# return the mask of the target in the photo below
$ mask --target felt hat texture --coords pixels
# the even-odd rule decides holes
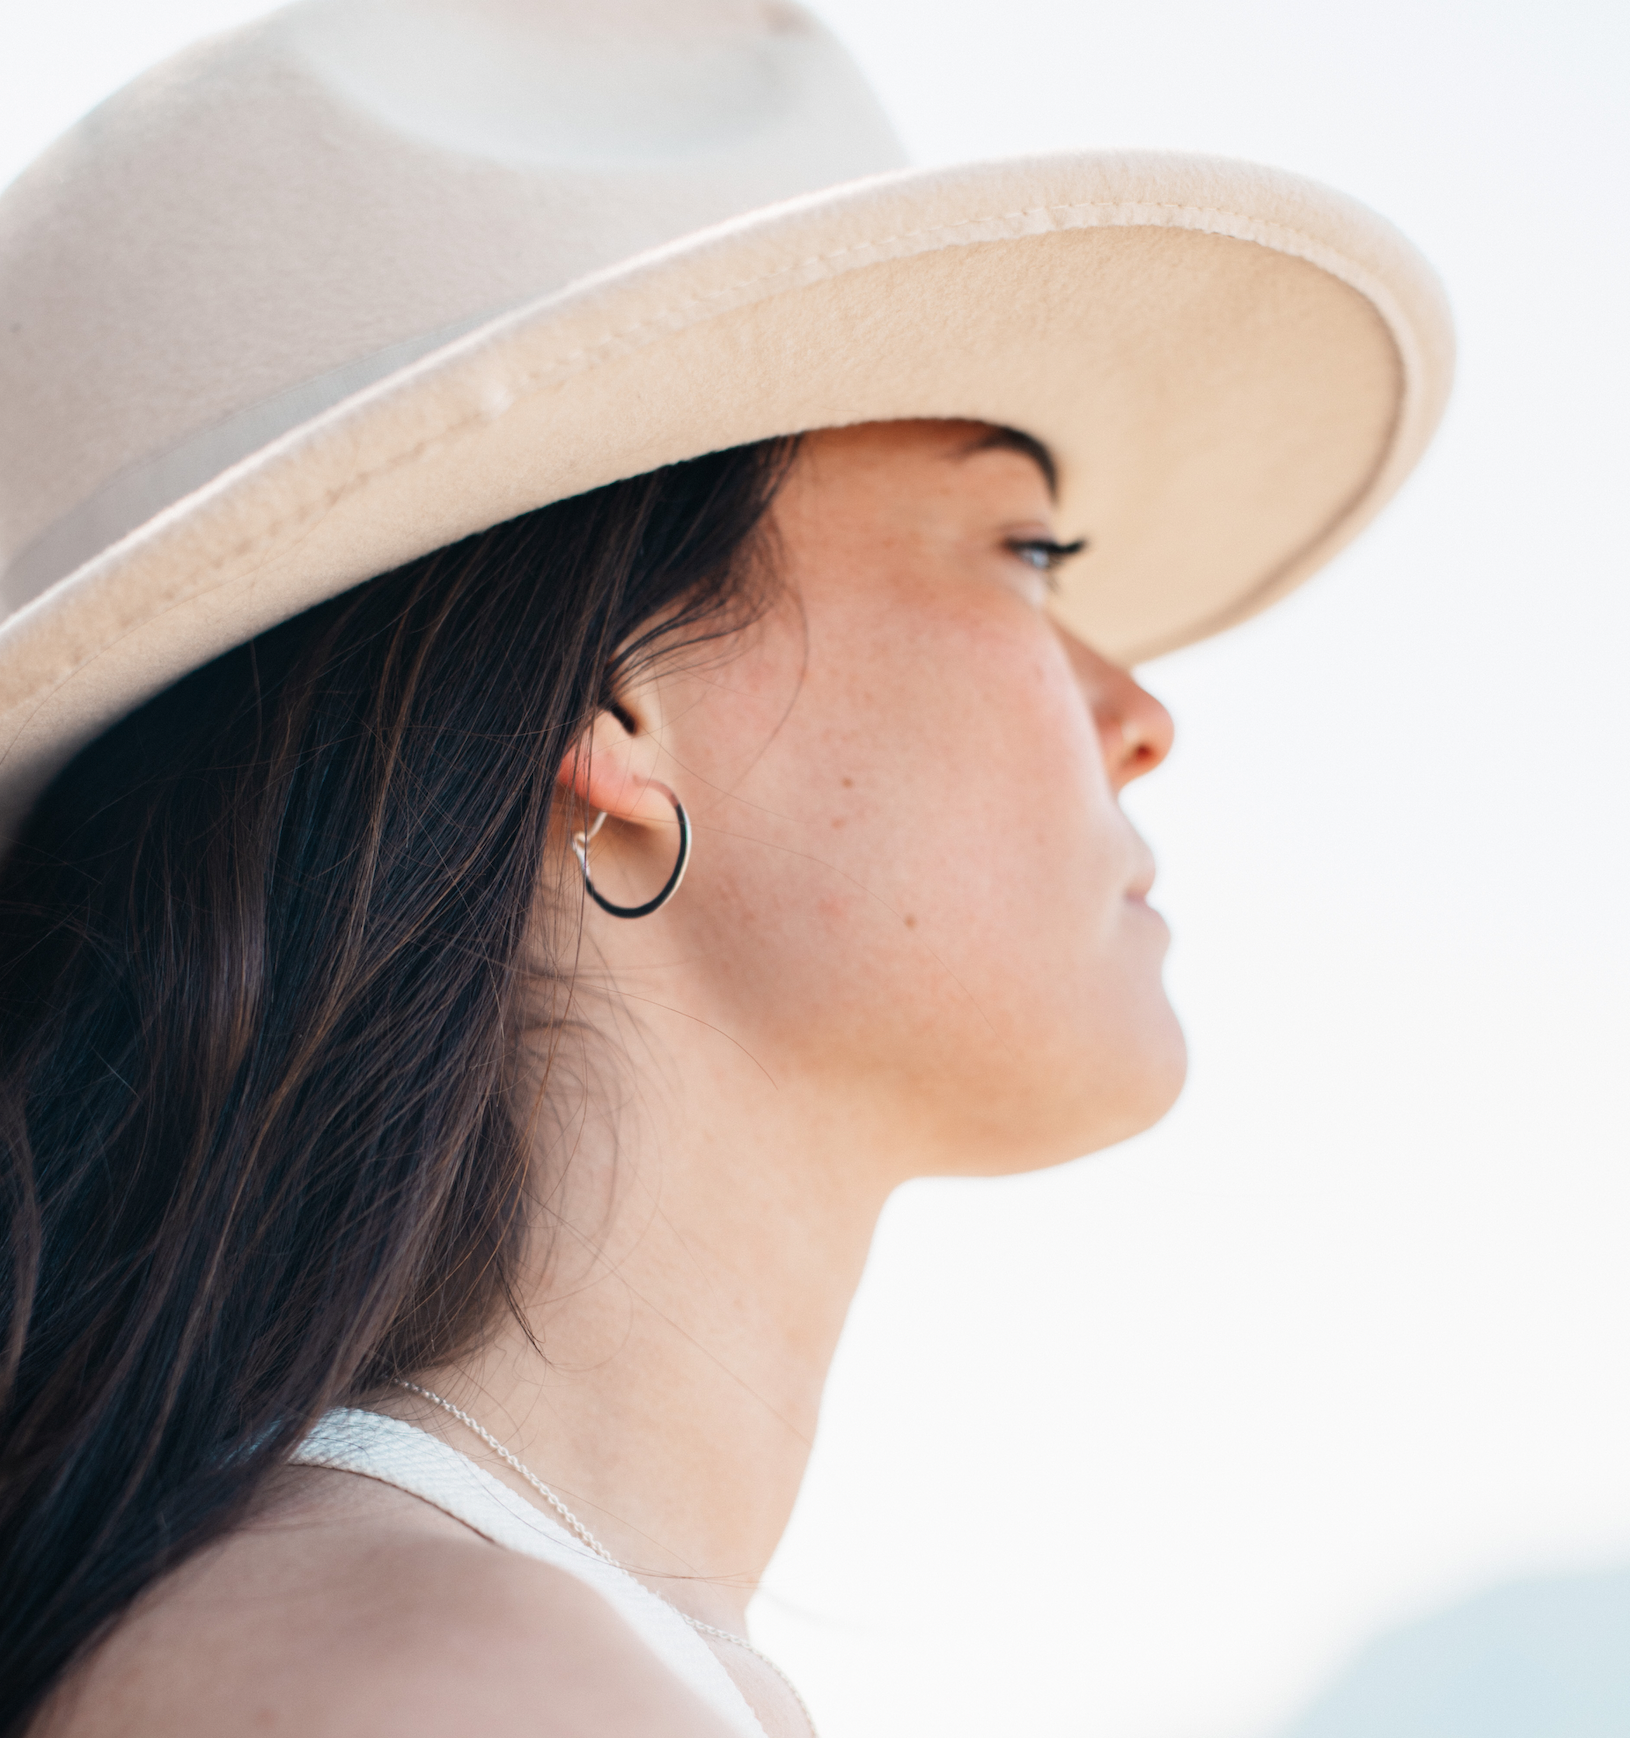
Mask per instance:
[[[1081,151],[944,168],[908,168],[888,120],[839,44],[804,10],[780,0],[310,0],[198,45],[138,78],[78,123],[0,195],[0,829],[7,827],[80,745],[189,670],[296,612],[420,554],[547,502],[714,449],[814,428],[902,418],[968,418],[1024,429],[1058,458],[1061,532],[1092,543],[1063,579],[1059,617],[1108,656],[1130,664],[1221,630],[1284,596],[1358,532],[1408,475],[1440,418],[1452,371],[1452,329],[1439,281],[1409,241],[1359,202],[1279,170],[1190,155]]]

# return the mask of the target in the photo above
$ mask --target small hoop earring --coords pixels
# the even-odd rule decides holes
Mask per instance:
[[[591,827],[573,834],[573,848],[579,862],[585,889],[597,905],[609,915],[623,919],[638,919],[653,914],[667,904],[679,889],[690,860],[692,837],[687,814],[677,796],[665,787],[658,786],[672,804],[678,821],[680,840],[676,862],[667,882],[651,900],[636,906],[620,906],[606,899],[594,885],[590,874],[588,846],[606,820],[606,812],[600,811]]]

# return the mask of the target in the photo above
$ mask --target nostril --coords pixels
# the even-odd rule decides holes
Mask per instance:
[[[1119,732],[1119,775],[1130,780],[1150,771],[1164,759],[1171,745],[1172,734],[1167,717],[1162,709],[1150,715],[1139,708],[1116,720]]]

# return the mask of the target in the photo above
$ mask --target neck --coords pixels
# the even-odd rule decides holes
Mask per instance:
[[[539,1145],[543,1185],[526,1322],[506,1321],[478,1354],[419,1380],[468,1412],[560,1497],[618,1560],[694,1617],[739,1629],[747,1603],[785,1527],[810,1453],[824,1381],[889,1186],[877,1140],[826,1108],[840,1096],[771,1077],[748,1055],[679,1034],[663,1051],[659,1077],[619,1118],[606,1118],[607,1088],[585,1089],[567,1135]],[[533,1501],[526,1483],[448,1415],[405,1393],[392,1408],[459,1447]],[[552,1061],[550,1103],[558,1113],[563,1066]]]

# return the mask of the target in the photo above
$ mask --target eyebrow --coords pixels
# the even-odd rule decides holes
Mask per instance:
[[[971,442],[959,456],[970,457],[980,452],[996,450],[1014,451],[1030,459],[1042,474],[1050,497],[1056,501],[1058,489],[1058,468],[1052,453],[1042,442],[1020,430],[1007,427],[995,427]]]

